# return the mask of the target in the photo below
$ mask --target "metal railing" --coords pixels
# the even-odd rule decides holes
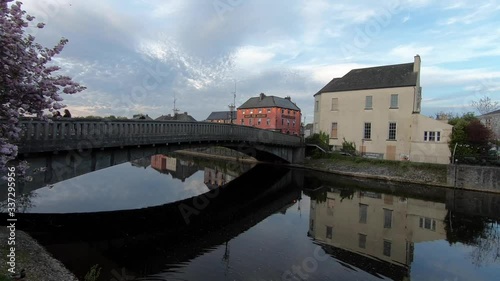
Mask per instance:
[[[179,142],[228,141],[253,142],[263,144],[286,146],[302,146],[301,137],[241,125],[200,122],[162,121],[136,120],[77,119],[63,118],[48,121],[24,119],[20,121],[20,140],[15,142],[19,147],[19,152],[37,152],[66,149],[85,148],[99,148],[121,146],[155,144]]]

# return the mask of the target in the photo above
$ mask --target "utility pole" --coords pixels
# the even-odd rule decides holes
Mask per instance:
[[[228,106],[230,110],[230,123],[233,124],[234,122],[235,116],[233,116],[233,112],[235,111],[235,106],[236,90],[236,82],[235,80],[235,84],[233,95],[233,103]]]

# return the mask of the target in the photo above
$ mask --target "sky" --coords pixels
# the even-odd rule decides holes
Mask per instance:
[[[36,41],[47,47],[52,47],[63,37],[70,40],[62,52],[53,61],[62,68],[59,73],[70,76],[88,89],[73,95],[63,95],[64,101],[74,116],[100,115],[131,116],[140,113],[154,117],[173,113],[174,105],[181,112],[187,112],[197,120],[205,120],[212,111],[226,111],[236,91],[236,107],[261,93],[282,97],[289,96],[301,109],[305,123],[313,123],[313,95],[334,77],[341,77],[352,69],[413,62],[415,54],[421,55],[422,114],[431,116],[440,111],[462,113],[473,110],[469,103],[486,96],[500,102],[500,1],[420,0],[390,0],[386,1],[354,0],[350,1],[306,0],[108,0],[24,0],[23,8],[36,18],[32,23],[45,22],[44,29],[29,28],[28,32],[36,36]]]

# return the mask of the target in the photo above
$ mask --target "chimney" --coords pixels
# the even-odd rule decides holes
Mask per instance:
[[[263,93],[260,93],[260,100],[261,100],[265,99],[263,98],[267,96]]]
[[[290,96],[286,96],[285,99],[291,101],[291,97]]]
[[[414,58],[414,65],[413,72],[420,72],[421,60],[420,56],[417,54]]]

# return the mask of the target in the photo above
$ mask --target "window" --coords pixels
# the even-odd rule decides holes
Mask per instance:
[[[262,113],[262,108],[259,108],[258,113]]]
[[[441,141],[441,132],[437,131],[424,131],[424,141],[430,141],[437,142]]]
[[[429,141],[435,141],[435,132],[434,131],[430,131],[429,134]]]
[[[370,122],[366,122],[365,124],[364,122],[364,139],[371,139],[371,124]]]
[[[366,247],[366,237],[368,237],[364,234],[359,233],[358,236],[358,244],[359,248],[365,249]]]
[[[319,110],[319,101],[315,101],[315,110],[313,111],[318,112]]]
[[[391,252],[392,242],[387,240],[384,240],[383,245],[383,255],[386,256],[390,257],[391,256]]]
[[[293,126],[294,128],[296,123],[294,119],[293,121]]]
[[[268,108],[267,111],[267,113],[271,113],[271,108]]]
[[[394,122],[390,122],[389,125],[389,130],[388,139],[391,140],[396,140],[396,128],[397,130],[396,123]]]
[[[419,220],[419,227],[422,228],[434,231],[436,230],[436,222],[434,219],[426,218],[421,217]]]
[[[364,204],[359,204],[359,223],[367,224],[367,211],[368,205]]]
[[[337,129],[338,125],[337,122],[333,122],[335,123],[332,123],[331,128],[331,132],[330,137],[333,138],[338,138],[337,133],[338,135],[338,131]]]
[[[270,125],[270,119],[268,117],[267,121],[267,125]]]
[[[290,124],[290,120],[287,120],[287,125],[289,128]]]
[[[338,111],[338,98],[332,98],[331,110],[334,111]]]
[[[333,230],[331,226],[326,226],[326,238],[328,239],[332,239]]]
[[[256,124],[261,125],[261,117],[260,119],[259,117],[258,122],[258,123]]]
[[[284,114],[284,109],[283,110],[282,108],[281,113]]]
[[[393,211],[388,209],[384,209],[384,228],[392,228],[392,213]]]
[[[244,125],[244,119],[241,119],[241,125]]]
[[[372,96],[366,96],[365,99],[365,109],[372,109]]]
[[[398,94],[391,94],[390,108],[398,108]]]
[[[250,110],[250,114],[253,114],[253,110],[254,109]]]
[[[254,119],[250,118],[249,121],[249,125],[252,125],[252,120]]]
[[[243,109],[242,114],[245,114],[246,111],[244,110]]]
[[[284,119],[281,119],[282,123],[281,121],[282,124],[280,125],[284,125]]]

